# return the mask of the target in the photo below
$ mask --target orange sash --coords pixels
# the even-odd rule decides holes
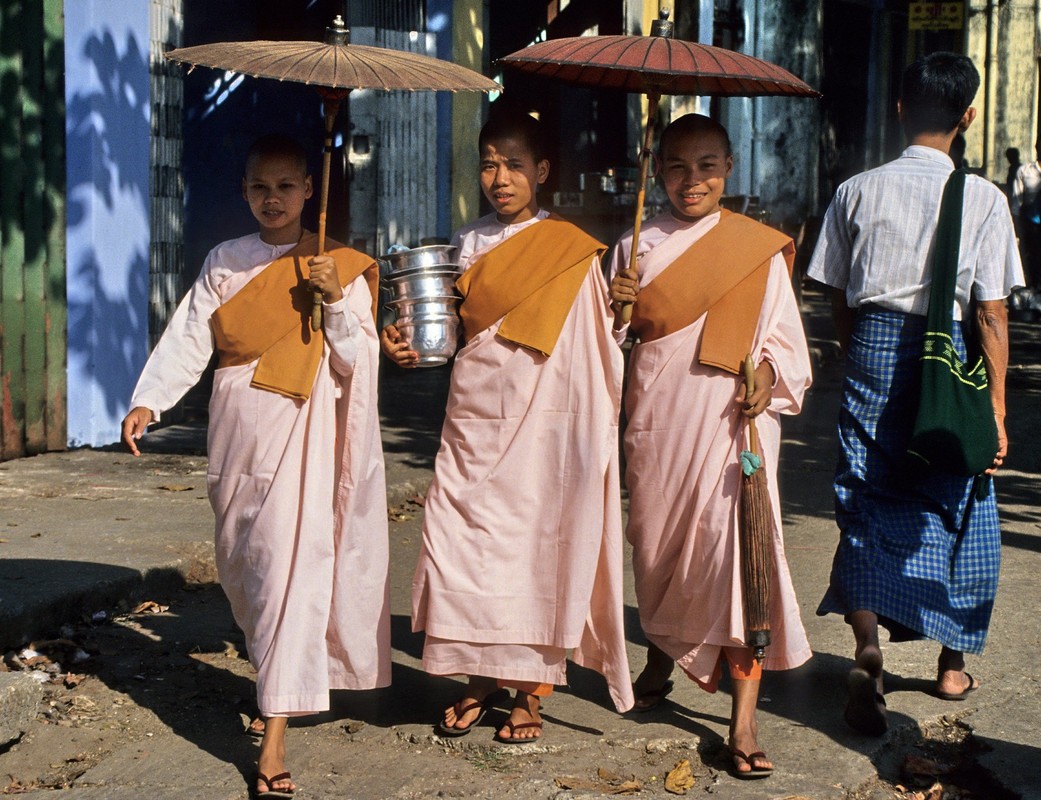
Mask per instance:
[[[482,256],[456,282],[464,298],[459,310],[467,341],[502,318],[497,335],[507,340],[550,356],[593,258],[605,251],[605,246],[560,217],[553,215],[512,236]]]
[[[211,323],[219,359],[218,368],[247,364],[259,359],[250,386],[304,401],[309,397],[322,355],[324,339],[323,331],[311,331],[310,320],[313,293],[307,283],[306,260],[317,253],[317,236],[306,232],[298,245],[266,267],[211,316]],[[335,258],[340,286],[346,286],[364,272],[370,291],[379,286],[377,267],[369,256],[327,239],[327,253]]]
[[[642,341],[653,341],[688,326],[707,313],[698,356],[700,363],[739,375],[744,357],[749,353],[762,306],[772,257],[780,251],[791,273],[795,252],[793,240],[783,233],[741,215],[723,210],[719,223],[691,246],[651,282],[641,289],[633,309],[632,328]]]

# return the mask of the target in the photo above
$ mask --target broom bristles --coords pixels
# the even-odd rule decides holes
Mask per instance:
[[[768,632],[770,625],[770,603],[773,569],[772,524],[769,495],[763,470],[759,470],[751,475],[743,478],[741,504],[740,534],[742,583],[745,612],[746,631],[750,633],[762,631]]]

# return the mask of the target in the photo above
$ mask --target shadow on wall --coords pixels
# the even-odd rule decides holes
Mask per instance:
[[[67,213],[69,237],[68,316],[68,348],[70,403],[69,444],[98,443],[116,431],[135,379],[147,353],[149,225],[149,165],[148,156],[149,80],[145,50],[131,31],[121,43],[109,32],[88,36],[70,57],[69,75],[78,74],[80,90],[68,93],[66,116],[68,162]],[[92,70],[90,78],[81,77]]]

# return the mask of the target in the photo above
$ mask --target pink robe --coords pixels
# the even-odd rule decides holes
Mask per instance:
[[[390,638],[388,590],[388,537],[384,471],[376,401],[379,344],[371,312],[371,294],[361,275],[345,288],[344,300],[324,306],[325,348],[309,401],[301,401],[249,386],[256,362],[215,371],[208,428],[208,487],[216,519],[216,560],[219,577],[256,670],[260,713],[283,716],[315,713],[329,709],[329,689],[369,689],[390,684]],[[180,305],[144,369],[130,404],[158,411],[169,409],[202,374],[214,349],[208,320],[212,313],[291,246],[271,247],[255,234],[221,244],[210,253],[197,281]]]
[[[596,258],[565,322],[558,344],[549,358],[495,336],[499,322],[467,342],[456,357],[441,445],[426,505],[422,548],[413,583],[413,629],[427,631],[423,665],[429,673],[479,675],[514,681],[563,684],[565,651],[572,648],[575,662],[605,674],[614,704],[622,711],[633,705],[623,626],[623,567],[617,441],[623,362],[612,337],[606,285]],[[490,215],[457,234],[464,269],[497,243],[546,217],[544,212],[532,221],[504,227]]]
[[[705,315],[684,329],[650,342],[637,344],[632,351],[626,398],[627,426],[624,439],[630,507],[626,536],[634,548],[633,563],[641,624],[648,638],[692,676],[709,687],[723,646],[744,647],[744,617],[738,549],[738,516],[740,501],[739,451],[746,448],[747,426],[734,400],[743,382],[738,376],[700,364],[696,358]],[[777,376],[771,405],[756,421],[771,500],[776,568],[771,613],[771,642],[763,667],[774,670],[794,668],[811,657],[784,553],[776,475],[781,436],[779,414],[797,414],[811,378],[808,350],[797,305],[783,258],[776,254],[771,263],[763,307],[753,341],[752,355],[757,365],[768,360]],[[665,214],[648,221],[640,233],[640,286],[652,282],[677,256],[719,222],[718,213],[690,225]],[[627,264],[633,237],[630,231],[613,251],[612,277]]]

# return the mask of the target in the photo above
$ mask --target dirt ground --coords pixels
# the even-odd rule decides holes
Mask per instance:
[[[222,751],[247,774],[257,742],[243,731],[253,712],[253,671],[245,657],[243,641],[217,583],[190,583],[164,597],[127,601],[117,608],[85,611],[82,621],[55,632],[55,639],[30,643],[22,651],[5,654],[6,669],[32,670],[44,681],[45,699],[35,727],[17,743],[0,752],[0,793],[7,795],[67,789],[115,754],[133,751],[143,760],[172,733],[197,741],[202,748]],[[355,742],[394,754],[389,763],[402,772],[397,781],[386,771],[362,797],[496,797],[496,793],[474,795],[474,787],[516,787],[518,797],[536,796],[519,787],[543,783],[546,797],[720,793],[726,797],[726,754],[720,742],[685,739],[640,740],[639,747],[608,745],[580,757],[551,748],[529,754],[420,734],[393,725],[394,710],[381,711],[376,691],[371,704],[353,715],[342,708],[305,727],[309,749]],[[881,777],[845,793],[847,800],[972,800],[1013,800],[975,766],[972,730],[954,717],[945,717],[918,734],[892,738],[885,759],[892,779]],[[394,782],[406,788],[432,756],[441,778],[428,777],[414,793],[392,792]],[[416,524],[415,515],[399,507],[395,526],[401,535]],[[228,797],[245,795],[246,782]],[[373,726],[390,735],[371,736]],[[788,795],[787,800],[809,800],[803,795]],[[685,770],[689,771],[688,789],[684,789]]]
[[[993,642],[979,666],[987,688],[979,703],[940,704],[925,695],[931,655],[924,647],[891,648],[886,665],[893,670],[891,717],[897,727],[879,744],[856,741],[842,725],[840,713],[850,645],[841,622],[814,617],[814,607],[828,570],[835,534],[829,516],[838,369],[819,353],[820,373],[808,411],[786,426],[786,467],[781,476],[788,552],[816,658],[795,674],[765,679],[760,731],[779,771],[754,787],[728,776],[724,738],[730,697],[680,685],[657,712],[619,717],[610,706],[600,677],[569,669],[569,685],[547,703],[547,740],[534,748],[498,747],[491,743],[491,726],[507,712],[490,713],[481,731],[451,742],[434,736],[433,721],[458,695],[458,682],[423,674],[419,662],[422,638],[410,632],[408,586],[418,550],[422,510],[409,502],[391,509],[393,689],[334,695],[332,712],[292,724],[288,755],[303,799],[352,797],[361,800],[455,797],[567,800],[625,794],[667,798],[666,778],[687,795],[780,800],[1010,800],[1041,795],[1008,793],[977,762],[991,742],[1005,749],[1004,769],[1025,771],[1039,751],[1034,737],[1005,722],[1020,720],[1034,732],[1036,665],[1021,654],[1036,644],[1036,592],[1036,557],[1041,548],[1037,495],[1041,450],[1029,444],[1041,409],[1041,327],[1020,322],[1012,326],[1013,365],[1009,374],[1010,436],[1015,445],[1002,486],[1006,551]],[[0,749],[0,794],[46,797],[58,790],[76,800],[185,797],[244,798],[254,769],[257,741],[243,732],[252,714],[254,676],[226,601],[212,574],[212,548],[203,541],[188,556],[187,584],[150,596],[129,596],[117,606],[83,604],[77,619],[3,656],[1,669],[31,672],[44,681],[45,700],[35,724],[20,740]],[[69,525],[70,516],[104,513],[112,532],[134,511],[106,507],[107,496],[133,492],[138,507],[159,496],[163,510],[148,520],[160,544],[168,527],[182,527],[205,507],[203,462],[196,456],[162,455],[132,468],[106,453],[106,471],[94,475],[73,452],[51,459],[55,475],[35,475],[36,486],[57,487],[51,517],[35,511],[33,541],[53,549],[47,531]],[[401,434],[385,442],[389,452],[401,449],[413,470],[427,469],[438,440],[436,424],[421,425],[402,413]],[[643,655],[636,617],[627,620],[634,669]],[[92,540],[116,549],[127,544],[114,535]],[[683,761],[688,763],[693,786],[682,790]],[[83,568],[79,558],[63,568]]]

